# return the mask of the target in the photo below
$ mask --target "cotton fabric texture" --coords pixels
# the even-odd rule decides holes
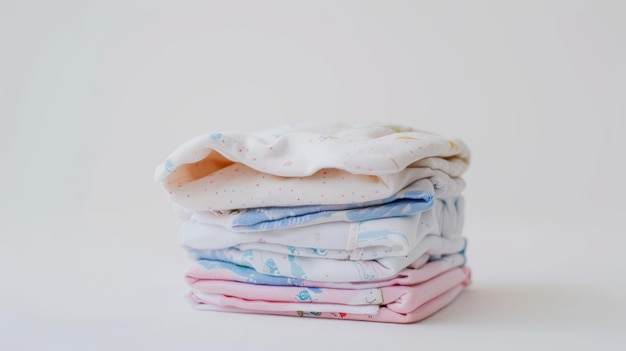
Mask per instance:
[[[462,236],[465,209],[463,173],[468,169],[470,153],[464,142],[404,126],[389,124],[367,124],[352,126],[341,124],[308,123],[285,126],[252,133],[224,131],[200,135],[179,146],[156,170],[155,179],[169,196],[183,224],[178,241],[193,261],[185,274],[188,287],[187,299],[196,309],[205,310],[398,323],[416,322],[447,306],[471,281],[471,271],[465,264],[466,238]]]

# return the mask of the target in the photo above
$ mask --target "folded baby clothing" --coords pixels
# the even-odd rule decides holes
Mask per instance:
[[[439,236],[444,232],[447,238],[455,239],[460,237],[463,220],[463,198],[459,197],[449,201],[437,200],[433,208],[407,216],[400,216],[353,222],[344,221],[251,232],[236,232],[218,225],[202,223],[191,220],[184,223],[179,236],[181,245],[189,249],[208,250],[234,247],[240,250],[266,250],[293,255],[342,259],[372,259],[385,256],[403,256],[409,254],[425,236],[431,234]]]
[[[291,125],[253,133],[219,132],[202,135],[182,144],[156,170],[155,179],[170,196],[176,212],[184,222],[178,240],[193,262],[186,272],[189,302],[197,309],[231,312],[285,315],[400,323],[416,322],[447,306],[471,281],[470,269],[465,266],[466,239],[462,235],[464,216],[463,175],[469,163],[469,151],[463,142],[403,126],[377,124],[357,125],[311,123]]]

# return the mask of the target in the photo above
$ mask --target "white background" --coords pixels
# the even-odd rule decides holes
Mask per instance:
[[[383,348],[590,349],[622,349],[626,344],[626,295],[624,206],[626,167],[626,3],[619,1],[105,1],[5,1],[0,2],[0,200],[0,350],[221,349],[379,349]],[[466,176],[468,257],[475,283],[447,308],[419,324],[403,325],[199,312],[186,306],[182,274],[189,261],[175,241],[180,223],[153,177],[153,171],[179,144],[198,134],[222,130],[250,131],[308,119],[352,123],[382,121],[404,124],[465,140],[472,150],[472,165]]]

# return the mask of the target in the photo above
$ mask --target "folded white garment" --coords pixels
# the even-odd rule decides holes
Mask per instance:
[[[205,224],[192,221],[185,222],[179,234],[179,242],[184,248],[206,250],[235,247],[242,251],[249,250],[259,250],[301,256],[342,259],[348,255],[350,260],[370,260],[382,257],[401,256],[407,255],[426,234],[434,234],[456,239],[461,236],[464,216],[463,211],[464,201],[462,197],[445,200],[436,200],[432,209],[409,216],[385,218],[355,222],[335,222],[284,229],[250,232],[235,232],[221,226]]]
[[[349,260],[350,254],[346,253],[344,257],[337,259],[298,256],[291,254],[282,254],[268,251],[254,250],[248,250],[242,251],[236,248],[208,250],[187,249],[192,259],[198,259],[215,260],[252,268],[258,272],[270,275],[319,281],[338,282],[353,282],[388,279],[407,267],[421,256],[427,254],[435,258],[450,254],[461,252],[465,249],[466,241],[463,237],[453,239],[435,235],[426,235],[407,255],[396,257],[385,257],[373,260]]]
[[[387,198],[418,179],[430,179],[438,190],[439,183],[463,186],[462,180],[457,179],[467,168],[469,152],[464,143],[455,139],[448,139],[402,126],[366,125],[351,127],[340,124],[307,125],[291,126],[255,133],[223,132],[199,136],[180,146],[155,172],[155,178],[171,196],[173,201],[186,210],[195,211],[220,211],[232,209],[273,206],[294,206],[316,204],[346,204]],[[451,184],[449,178],[456,179]]]

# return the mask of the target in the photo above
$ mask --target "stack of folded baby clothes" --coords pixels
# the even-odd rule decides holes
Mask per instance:
[[[357,125],[313,123],[286,126],[253,133],[223,132],[201,135],[181,145],[157,169],[155,177],[170,196],[180,217],[185,221],[180,233],[180,242],[194,260],[186,273],[189,300],[197,309],[401,323],[421,320],[447,305],[470,283],[470,270],[465,265],[465,239],[462,235],[464,210],[462,173],[468,168],[469,151],[463,142],[403,126],[377,124]]]

